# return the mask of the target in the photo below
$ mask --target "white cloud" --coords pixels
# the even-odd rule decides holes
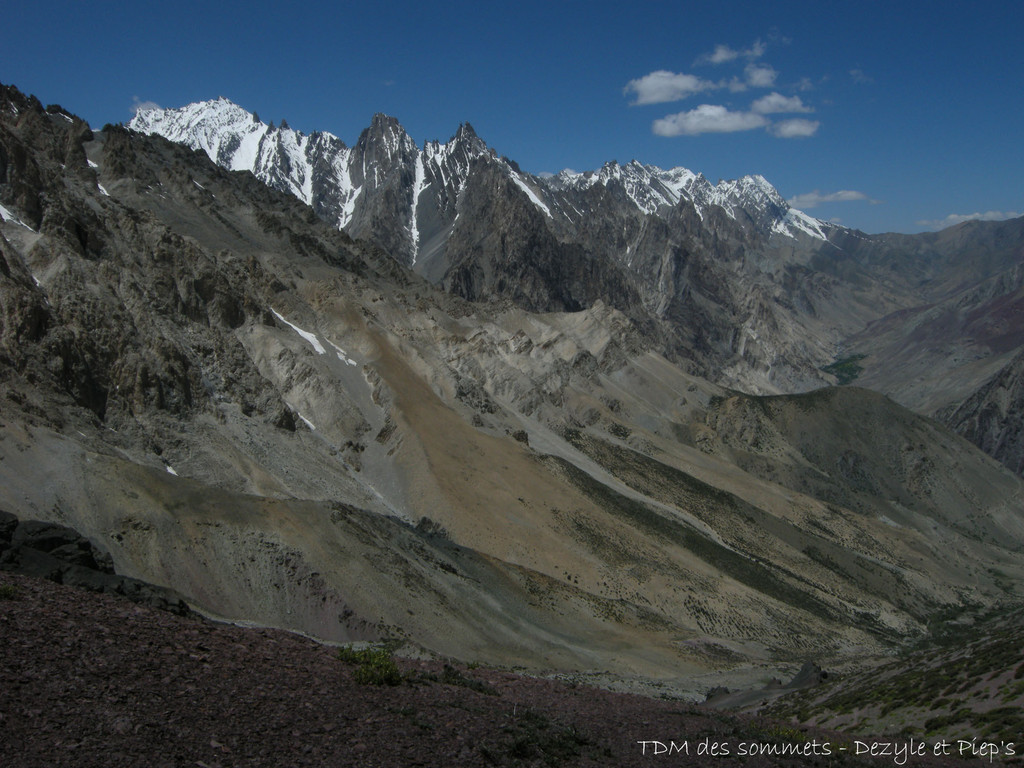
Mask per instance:
[[[753,59],[760,58],[765,53],[766,45],[759,39],[753,43],[751,48],[744,52],[745,57]]]
[[[782,121],[772,125],[769,129],[770,133],[778,138],[806,138],[814,135],[820,126],[820,122],[799,118],[795,118]]]
[[[778,73],[771,66],[767,65],[748,64],[744,70],[747,84],[751,87],[760,88],[768,88],[774,85]]]
[[[807,119],[793,118],[774,122],[766,116],[778,114],[803,114],[815,112],[798,95],[786,96],[773,90],[767,95],[756,99],[746,111],[732,109],[727,105],[704,104],[691,110],[668,115],[652,122],[652,132],[662,136],[692,136],[708,133],[730,133],[764,128],[770,135],[779,138],[799,138],[814,136],[820,127],[820,122]],[[697,63],[720,64],[736,61],[743,65],[743,73],[714,81],[689,74],[658,70],[628,83],[623,93],[635,95],[634,105],[655,104],[681,100],[699,93],[727,89],[735,93],[744,92],[750,89],[773,89],[780,74],[771,66],[759,61],[768,47],[759,38],[747,50],[738,50],[724,44],[716,45],[713,51],[698,58]],[[806,77],[799,86],[806,89],[812,86]]]
[[[812,192],[797,195],[787,201],[790,206],[802,210],[812,209],[823,203],[866,201],[876,204],[880,201],[873,200],[863,192],[851,190],[842,190],[830,193],[823,193],[817,189]]]
[[[979,221],[1000,221],[1020,217],[1024,214],[1017,212],[988,211],[984,213],[962,214],[951,214],[943,219],[937,220],[922,220],[916,222],[918,225],[938,230],[968,221],[978,220]]]
[[[851,69],[849,73],[854,82],[864,84],[872,83],[874,80],[860,69]]]
[[[750,63],[744,69],[744,79],[734,76],[730,81],[721,83],[721,87],[727,87],[734,92],[742,92],[750,88],[768,88],[773,87],[778,74],[776,70],[769,65]]]
[[[684,135],[692,136],[707,133],[726,133],[750,130],[766,126],[768,122],[763,116],[755,113],[730,111],[725,106],[704,104],[691,111],[669,115],[653,122],[652,129],[655,134],[668,137]]]
[[[775,138],[802,138],[814,136],[820,126],[819,122],[800,118],[788,119],[774,124],[763,115],[777,111],[811,111],[796,97],[788,98],[775,93],[754,102],[751,111],[733,111],[722,105],[704,104],[690,111],[669,115],[652,123],[652,131],[657,135],[668,137],[681,136],[693,136],[705,133],[730,133],[764,128]]]
[[[141,111],[157,110],[161,109],[160,105],[152,101],[146,101],[140,100],[138,96],[133,96],[133,102],[131,108],[131,113],[134,115]]]
[[[728,62],[734,60],[740,56],[740,52],[733,49],[726,45],[720,44],[715,47],[712,54],[707,55],[701,60],[713,64],[719,64]]]
[[[670,102],[680,100],[699,92],[715,88],[715,84],[690,74],[676,73],[665,70],[658,70],[637,79],[631,80],[624,89],[625,94],[632,92],[637,95],[633,105],[640,105]]]
[[[813,109],[803,104],[799,96],[786,97],[776,92],[771,93],[757,100],[751,106],[752,111],[762,114],[789,113],[806,113],[813,112]]]
[[[759,58],[765,53],[766,45],[758,38],[749,49],[743,50],[736,50],[727,45],[721,44],[716,45],[714,51],[710,54],[706,54],[698,58],[696,63],[701,64],[723,64],[737,59],[743,57],[751,60]]]

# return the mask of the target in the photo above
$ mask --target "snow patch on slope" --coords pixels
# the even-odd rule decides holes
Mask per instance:
[[[801,232],[819,239],[828,240],[822,230],[820,221],[796,209],[789,209],[784,217],[775,224],[772,231],[795,238],[795,232]]]
[[[327,341],[336,351],[339,360],[350,366],[358,366],[357,362],[349,357],[344,349],[328,339]]]
[[[418,228],[417,221],[417,217],[419,202],[419,198],[424,189],[424,185],[425,173],[424,168],[423,153],[417,153],[415,164],[415,174],[412,195],[410,230],[413,248],[413,259],[412,263],[415,264],[419,249],[420,234]]]
[[[287,320],[275,310],[271,309],[276,318],[287,325],[291,328],[311,345],[318,354],[322,355],[326,354],[326,350],[319,340],[316,335],[301,328]]]
[[[13,213],[8,209],[2,205],[0,205],[0,218],[4,221],[19,225],[30,231],[34,232],[36,231],[23,222]]]
[[[545,213],[549,218],[553,218],[549,208],[540,198],[536,193],[523,179],[520,174],[513,171],[511,177],[514,183],[527,194],[532,203]]]

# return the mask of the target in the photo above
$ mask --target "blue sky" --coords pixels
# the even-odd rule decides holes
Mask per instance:
[[[224,95],[261,116],[305,131],[328,130],[351,145],[376,111],[395,115],[417,142],[449,138],[465,120],[494,148],[533,173],[596,169],[611,159],[688,167],[713,181],[760,172],[799,208],[868,232],[917,232],[979,214],[992,218],[1024,214],[1024,35],[1024,12],[1017,3],[867,2],[710,3],[561,1],[504,3],[342,2],[295,5],[278,2],[5,2],[0,42],[0,80],[79,114],[95,127],[130,120],[134,103],[151,102],[168,108]]]

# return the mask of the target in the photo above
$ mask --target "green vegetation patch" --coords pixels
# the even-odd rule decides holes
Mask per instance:
[[[363,685],[396,686],[403,683],[416,684],[427,684],[438,683],[466,688],[485,695],[499,696],[499,692],[486,682],[466,676],[450,664],[445,664],[441,675],[422,671],[417,674],[405,674],[399,669],[392,652],[392,646],[380,645],[357,649],[351,646],[343,646],[338,649],[337,654],[339,660],[355,668],[353,676],[355,681]]]
[[[867,356],[863,354],[856,354],[845,358],[841,358],[830,364],[821,368],[822,371],[836,376],[838,385],[845,385],[849,384],[858,378],[864,367],[858,363]]]
[[[355,649],[350,646],[344,646],[338,649],[338,658],[345,663],[356,666],[354,678],[357,682],[364,685],[395,686],[403,682],[403,676],[396,663],[391,651],[385,647],[369,647],[361,649]]]
[[[18,599],[19,595],[16,585],[10,584],[2,584],[0,587],[0,600],[11,600]]]

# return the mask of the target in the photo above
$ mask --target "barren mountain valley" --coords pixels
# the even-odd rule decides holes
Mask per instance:
[[[801,700],[766,693],[744,703],[790,723],[862,733],[981,738],[1024,746],[1019,720],[1006,713],[1024,706],[1019,638],[1024,581],[1024,448],[1021,425],[1024,366],[1024,220],[968,223],[930,236],[865,235],[771,204],[760,182],[748,184],[758,195],[730,199],[688,192],[639,208],[621,170],[594,181],[532,178],[460,128],[462,185],[416,173],[418,146],[395,139],[391,122],[376,118],[356,147],[366,176],[343,228],[325,197],[303,201],[283,182],[220,166],[202,150],[122,125],[93,129],[74,116],[3,85],[0,95],[0,502],[14,532],[31,520],[76,530],[120,586],[151,585],[148,599],[220,622],[298,633],[329,644],[385,644],[409,665],[449,662],[501,689],[508,671],[690,703],[717,689],[760,691],[812,662],[829,674]],[[526,751],[520,764],[629,764],[620,745],[594,747],[594,726],[574,753]],[[30,542],[0,551],[0,567],[74,582],[65,566],[29,554]],[[933,690],[908,683],[950,668],[964,646],[990,661]],[[57,594],[68,612],[144,612],[155,621],[196,621]],[[37,584],[20,576],[1,609],[47,599]],[[447,764],[518,764],[488,746]],[[4,616],[0,636],[12,644],[33,622]],[[243,764],[235,746],[217,753],[221,764]],[[310,643],[295,657],[324,659]],[[419,701],[431,688],[401,688]],[[18,696],[6,687],[0,711]]]

